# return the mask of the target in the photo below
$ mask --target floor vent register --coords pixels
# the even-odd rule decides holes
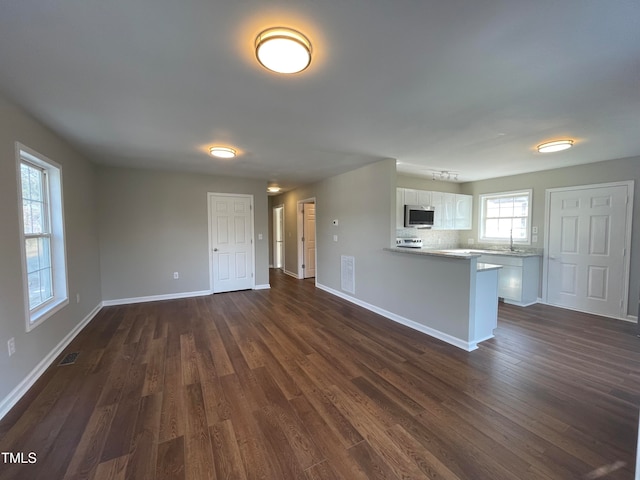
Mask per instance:
[[[66,355],[61,361],[58,365],[61,366],[67,365],[74,364],[79,354],[79,352],[74,352]]]

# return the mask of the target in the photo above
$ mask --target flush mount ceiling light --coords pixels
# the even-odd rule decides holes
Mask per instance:
[[[273,185],[275,186],[270,186],[267,188],[268,192],[273,193],[278,193],[281,189],[281,187],[277,186]]]
[[[214,147],[210,148],[210,154],[215,157],[222,158],[232,158],[236,156],[236,152],[234,149],[227,147]]]
[[[275,72],[287,74],[297,73],[306,69],[311,61],[311,45],[309,40],[301,33],[291,29],[283,27],[276,27],[265,30],[258,35],[255,42],[256,56],[259,62],[266,68]]]
[[[539,153],[549,153],[556,152],[568,149],[573,146],[573,140],[560,140],[558,141],[548,142],[538,145],[537,149]]]

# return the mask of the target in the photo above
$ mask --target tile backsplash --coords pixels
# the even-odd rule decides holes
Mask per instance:
[[[438,248],[457,248],[461,240],[460,231],[452,230],[433,230],[427,229],[405,228],[405,229],[396,229],[396,236],[399,238],[421,238],[423,241],[423,246],[427,248],[431,247]]]

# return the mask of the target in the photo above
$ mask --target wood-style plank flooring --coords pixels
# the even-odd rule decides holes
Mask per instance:
[[[189,299],[104,308],[64,352],[80,351],[76,364],[51,367],[0,424],[0,452],[36,452],[36,464],[0,464],[0,479],[159,479],[270,479],[473,479],[633,479],[640,396],[640,341],[632,324],[540,305],[524,308],[500,305],[497,336],[470,354],[392,322],[315,288],[312,280],[299,281],[272,270],[270,290],[237,292]]]

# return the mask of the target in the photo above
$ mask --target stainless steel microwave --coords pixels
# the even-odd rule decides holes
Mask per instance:
[[[404,227],[428,228],[431,228],[434,223],[434,207],[419,205],[405,205],[404,208]]]

